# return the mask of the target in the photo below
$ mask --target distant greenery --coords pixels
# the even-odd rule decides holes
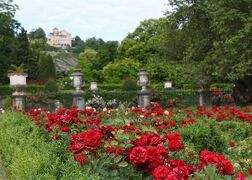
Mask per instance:
[[[12,1],[4,2],[0,1],[0,67],[0,82],[4,84],[8,82],[7,76],[7,71],[12,63],[18,66],[23,63],[28,70],[29,78],[34,79],[40,79],[39,70],[39,60],[44,52],[58,52],[57,58],[65,58],[74,55],[78,60],[77,68],[81,68],[86,82],[96,81],[100,83],[121,83],[125,78],[138,79],[137,74],[140,68],[144,67],[148,69],[151,82],[160,83],[166,80],[172,81],[175,88],[209,88],[211,84],[220,83],[245,84],[241,89],[246,94],[246,89],[250,89],[251,85],[252,58],[252,45],[251,43],[252,33],[251,29],[252,19],[251,1],[243,1],[215,0],[211,1],[203,0],[167,0],[170,9],[165,12],[165,16],[157,19],[147,19],[143,21],[119,43],[118,41],[104,41],[103,39],[94,37],[83,40],[77,35],[72,42],[72,47],[65,50],[63,49],[50,46],[46,43],[46,34],[42,28],[38,28],[33,30],[27,34],[26,30],[14,19],[15,13],[18,8]],[[71,71],[63,73],[64,78],[72,73],[72,69]],[[251,94],[250,90],[247,95]]]

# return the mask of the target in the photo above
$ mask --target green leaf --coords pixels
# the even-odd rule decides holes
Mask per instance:
[[[120,167],[127,167],[128,165],[129,164],[125,161],[123,161],[117,165]]]
[[[118,156],[114,159],[115,164],[116,162],[117,164],[120,160],[121,162],[122,156],[120,155]]]
[[[112,146],[117,146],[118,144],[118,142],[113,140],[111,143]]]

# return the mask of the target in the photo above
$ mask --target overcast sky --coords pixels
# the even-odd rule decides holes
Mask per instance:
[[[167,8],[167,0],[13,0],[20,7],[16,14],[16,18],[26,30],[30,31],[35,28],[41,27],[45,30],[47,34],[55,27],[66,30],[74,36],[78,35],[84,40],[91,37],[103,38],[105,40],[117,40],[121,41],[128,33],[133,31],[139,24],[142,20],[150,18],[158,18],[163,16],[164,12]]]

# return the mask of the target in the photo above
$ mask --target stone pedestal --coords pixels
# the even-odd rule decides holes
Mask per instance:
[[[16,92],[12,94],[12,106],[18,109],[20,109],[24,111],[26,110],[26,97],[24,93],[22,92]]]
[[[150,92],[147,90],[141,90],[138,94],[138,106],[142,108],[146,108],[145,107],[150,105]]]
[[[75,92],[73,95],[73,105],[75,105],[79,107],[76,109],[81,110],[85,109],[85,104],[84,93],[80,92]]]
[[[200,106],[204,106],[205,105],[204,96],[204,90],[200,89],[199,91],[198,89],[199,97],[199,104]]]

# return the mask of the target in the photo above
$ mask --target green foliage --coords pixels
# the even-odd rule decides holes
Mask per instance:
[[[39,62],[38,77],[43,80],[47,80],[51,78],[53,78],[53,80],[56,76],[56,72],[55,67],[52,56],[50,55],[45,54],[41,54],[40,57]]]
[[[196,178],[199,180],[221,180],[224,178],[220,176],[217,169],[216,168],[216,167],[209,165],[207,166],[206,166],[204,170],[206,170],[202,173],[194,173],[196,174]],[[228,178],[227,175],[225,179],[230,179],[231,177]]]
[[[138,60],[139,62],[143,64],[147,62],[151,61],[154,59],[159,59],[161,58],[162,52],[160,52],[159,46],[162,35],[162,34],[166,20],[163,18],[159,18],[161,19],[150,19],[142,21],[138,27],[124,39],[119,47],[117,52],[118,54],[118,59],[129,58]]]
[[[210,1],[202,0],[193,1],[179,0],[169,0],[169,4],[173,9],[173,11],[167,11],[167,20],[176,27],[183,35],[183,39],[185,46],[184,51],[180,52],[184,60],[188,62],[195,61],[200,62],[198,77],[207,76],[211,77],[213,81],[217,82],[234,81],[238,79],[241,79],[251,71],[251,66],[252,62],[250,57],[252,52],[251,49],[251,43],[249,43],[251,39],[251,16],[252,12],[249,7],[252,5],[252,1],[239,1],[217,0]]]
[[[173,87],[182,89],[186,87],[183,86],[187,86],[187,88],[189,84],[191,87],[195,87],[195,86],[191,78],[196,68],[196,65],[192,64],[188,64],[176,63],[169,62],[171,63],[158,63],[160,64],[154,63],[156,64],[152,63],[148,64],[147,67],[149,75],[150,80],[155,83],[159,83],[168,80],[172,82]]]
[[[24,65],[24,64],[19,65],[21,66],[17,66],[13,64],[11,64],[11,70],[10,68],[9,72],[14,73],[24,73],[25,72]]]
[[[224,144],[225,144],[223,139],[221,136],[221,132],[217,126],[216,122],[213,119],[212,121],[206,120],[201,120],[196,123],[186,127],[180,128],[178,130],[183,137],[184,140],[193,144],[198,153],[203,149],[204,149],[218,153],[222,152],[224,148]]]
[[[11,57],[14,52],[13,47],[15,44],[16,39],[15,35],[18,30],[20,27],[20,25],[14,18],[15,13],[18,8],[17,5],[13,4],[12,1],[1,1],[0,4],[0,30],[1,28],[0,35],[0,60],[1,58],[0,65],[0,81],[3,82],[8,82],[7,75],[7,70],[8,70],[12,60],[12,57]]]
[[[40,27],[37,29],[32,30],[29,34],[29,37],[31,40],[38,39],[45,41],[46,41],[46,35],[44,30]]]
[[[232,90],[234,86],[234,84],[230,83],[213,83],[212,85],[211,83],[210,89],[217,88],[219,88],[223,90]]]
[[[34,126],[33,122],[27,119],[22,115],[15,112],[8,112],[0,115],[0,128],[2,129],[0,133],[0,151],[2,159],[7,170],[9,179],[74,179],[82,177],[87,177],[87,169],[86,171],[77,164],[72,157],[68,156],[67,149],[67,139],[61,141],[47,142],[48,137],[39,128]]]
[[[103,72],[106,82],[115,83],[120,83],[122,79],[129,78],[133,79],[137,79],[138,75],[137,75],[140,68],[140,63],[132,59],[123,59],[123,60],[115,62],[116,63],[110,63],[103,68]]]
[[[3,108],[6,109],[10,108],[12,105],[12,99],[9,95],[8,97],[6,97],[4,101]]]
[[[81,69],[81,71],[85,76],[85,81],[86,81],[90,82],[92,79],[92,73],[91,71],[92,65],[96,59],[97,57],[97,52],[95,50],[91,49],[86,49],[84,52],[80,53],[78,59],[78,63],[76,67],[77,68]]]
[[[125,78],[127,79],[124,79],[122,86],[122,90],[125,91],[137,91],[138,88],[137,81],[129,78]]]
[[[48,93],[54,93],[58,92],[58,88],[57,83],[54,79],[49,79],[46,83],[44,89],[45,92]]]
[[[72,50],[74,53],[78,53],[78,54],[82,52],[84,50],[85,46],[85,44],[83,40],[80,40],[82,39],[78,36],[76,36],[72,42]]]

